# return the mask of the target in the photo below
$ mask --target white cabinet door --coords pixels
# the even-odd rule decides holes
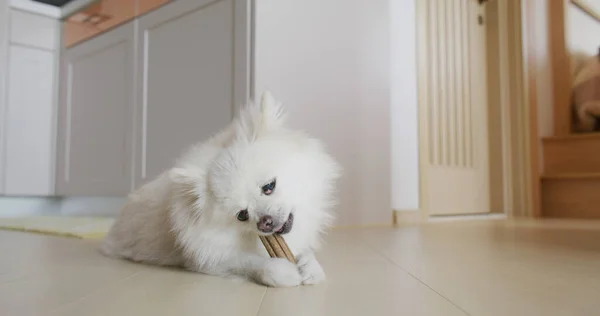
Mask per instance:
[[[70,49],[64,52],[61,79],[61,89],[59,125],[59,142],[57,172],[57,190],[60,195],[115,196],[125,196],[131,188],[132,171],[131,167],[132,151],[133,119],[132,115],[133,103],[133,88],[134,28],[131,22]]]
[[[9,52],[8,95],[5,115],[6,133],[4,193],[8,195],[32,195],[43,196],[53,194],[54,187],[53,183],[54,179],[53,135],[54,127],[54,52],[18,46],[11,46]]]
[[[231,121],[234,104],[244,102],[243,98],[248,95],[247,48],[248,21],[247,16],[247,1],[222,0],[218,1],[200,0],[179,0],[166,5],[160,9],[146,15],[139,20],[138,44],[139,48],[137,58],[139,84],[136,117],[137,124],[135,161],[136,185],[147,182],[172,165],[177,157],[189,146],[208,137]]]
[[[5,126],[6,119],[4,114],[6,106],[6,89],[5,85],[7,74],[8,37],[9,24],[7,0],[0,0],[0,194],[3,194],[4,190],[4,181],[3,181],[5,174],[4,165],[5,167],[4,152]]]

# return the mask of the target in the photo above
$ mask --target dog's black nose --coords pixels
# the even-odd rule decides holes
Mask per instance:
[[[257,222],[257,227],[261,232],[268,233],[273,231],[274,227],[273,221],[272,217],[268,215],[263,215],[265,216],[260,217],[258,224]]]

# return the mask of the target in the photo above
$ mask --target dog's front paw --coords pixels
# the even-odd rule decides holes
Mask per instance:
[[[299,256],[297,265],[302,279],[302,284],[307,285],[311,285],[320,283],[326,279],[325,273],[322,267],[315,257],[312,253]]]
[[[297,266],[285,259],[278,258],[274,258],[267,261],[268,262],[263,269],[261,277],[261,282],[266,285],[273,287],[290,287],[299,286],[302,280],[299,272]]]

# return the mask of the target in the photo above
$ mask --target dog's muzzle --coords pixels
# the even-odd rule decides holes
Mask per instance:
[[[268,215],[265,215],[260,218],[257,224],[257,229],[263,233],[267,233],[286,234],[290,232],[293,226],[294,215],[291,212],[288,218],[282,225],[278,223],[273,220],[272,216]]]

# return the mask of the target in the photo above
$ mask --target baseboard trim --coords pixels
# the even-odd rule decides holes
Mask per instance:
[[[393,228],[395,224],[391,223],[374,223],[370,224],[366,224],[346,225],[334,225],[331,230],[338,230],[357,229],[362,229],[383,228]]]
[[[395,226],[407,224],[416,224],[421,223],[426,221],[422,211],[418,209],[413,209],[409,210],[393,210],[393,225]]]
[[[504,220],[508,218],[507,214],[501,213],[473,214],[471,215],[450,215],[428,216],[424,215],[422,211],[417,209],[418,210],[395,210],[393,213],[393,226],[405,225],[418,224],[430,222],[460,221],[475,220]]]
[[[509,219],[507,215],[503,213],[491,213],[487,214],[483,214],[463,215],[452,215],[432,216],[427,220],[430,222],[437,222],[458,221],[481,220],[504,220]]]
[[[80,216],[104,216],[113,217],[118,215],[123,205],[126,201],[126,197],[0,197],[0,217],[11,217],[28,216],[51,215]]]

